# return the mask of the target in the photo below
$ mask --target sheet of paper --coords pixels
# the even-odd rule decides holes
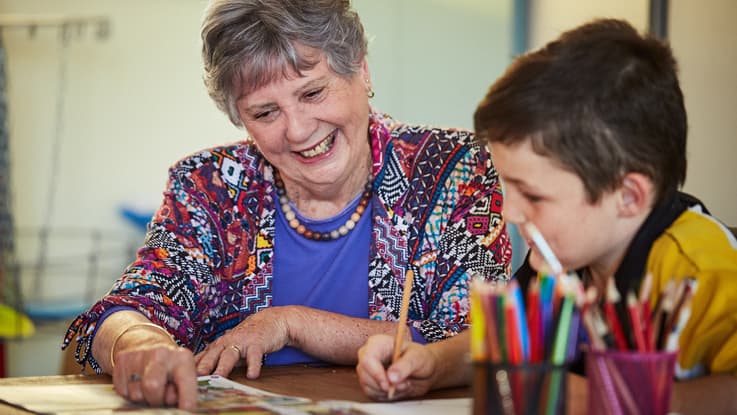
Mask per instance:
[[[362,403],[347,401],[314,401],[304,398],[276,394],[248,386],[217,376],[204,376],[199,378],[199,403],[196,413],[216,414],[221,413],[299,415],[305,414],[334,415],[399,415],[404,414],[443,415],[451,413],[471,413],[471,399],[420,400],[391,403]],[[66,384],[64,385],[42,385],[0,386],[0,400],[36,413],[65,415],[72,414],[94,415],[119,413],[166,414],[182,414],[186,413],[173,408],[150,408],[133,404],[120,397],[110,384]]]
[[[361,403],[351,402],[352,407],[371,415],[409,415],[413,414],[430,415],[469,414],[472,412],[472,398],[457,398],[455,399],[435,399],[404,401],[388,403]]]

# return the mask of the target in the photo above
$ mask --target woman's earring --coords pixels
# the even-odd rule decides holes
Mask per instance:
[[[367,94],[368,98],[373,98],[375,95],[375,93],[371,87],[371,86],[368,79],[365,79],[365,81],[367,88]]]

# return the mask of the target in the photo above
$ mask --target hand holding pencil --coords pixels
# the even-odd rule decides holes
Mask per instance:
[[[395,335],[379,334],[371,336],[358,352],[358,362],[356,370],[361,387],[366,395],[373,399],[383,401],[409,398],[422,396],[432,389],[466,384],[471,376],[471,367],[467,365],[468,345],[470,337],[470,329],[445,340],[424,344],[412,342],[408,332],[409,307],[411,294],[415,275],[408,271],[404,286],[403,299]]]
[[[401,356],[405,334],[409,306],[414,278],[414,273],[410,268],[406,274],[404,289],[403,293],[399,320],[397,330],[394,341],[394,345],[392,363],[398,360]],[[393,399],[395,391],[395,387],[392,383],[389,390],[388,395],[389,400]]]

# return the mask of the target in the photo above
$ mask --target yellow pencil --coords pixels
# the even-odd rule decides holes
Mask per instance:
[[[405,334],[408,311],[413,283],[414,278],[414,274],[412,270],[407,270],[406,275],[399,320],[397,330],[394,341],[394,347],[392,363],[396,361],[401,356]],[[388,393],[388,399],[392,399],[395,392],[395,387],[391,384]]]

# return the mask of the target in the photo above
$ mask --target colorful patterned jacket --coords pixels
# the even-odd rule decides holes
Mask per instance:
[[[185,158],[171,168],[163,202],[149,224],[144,246],[140,248],[134,261],[103,298],[71,323],[62,347],[77,339],[76,359],[81,364],[89,363],[95,371],[101,371],[90,350],[98,319],[111,307],[130,306],[167,329],[179,344],[198,351],[255,312],[270,306],[276,205],[273,168],[248,141],[234,144],[205,150]],[[410,324],[429,342],[454,335],[468,327],[468,291],[470,279],[506,280],[510,274],[511,246],[502,217],[502,189],[488,152],[469,132],[405,125],[379,113],[371,113],[369,129],[373,161],[372,239],[367,280],[369,288],[368,313],[371,319],[398,321],[405,273],[410,263],[416,274],[409,313]]]

